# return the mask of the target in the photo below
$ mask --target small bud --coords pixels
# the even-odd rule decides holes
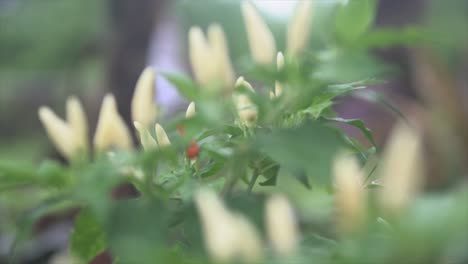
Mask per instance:
[[[297,223],[293,209],[288,200],[283,196],[279,195],[275,195],[267,199],[265,217],[267,232],[270,240],[275,251],[280,255],[286,256],[294,253],[297,247],[299,238],[297,227]]]
[[[219,24],[211,24],[208,28],[207,33],[212,55],[212,61],[208,63],[213,63],[217,65],[218,73],[216,77],[221,79],[224,87],[232,87],[234,80],[234,73],[230,59],[228,47],[226,39],[224,32],[222,28]]]
[[[257,111],[251,101],[250,98],[245,95],[238,95],[237,98],[237,108],[240,121],[249,126],[253,125],[257,119],[257,115],[258,115]]]
[[[64,121],[54,114],[54,113],[50,108],[46,107],[41,107],[38,112],[39,118],[45,129],[50,139],[55,146],[58,151],[66,158],[70,160],[76,150],[74,141],[72,139],[73,137],[71,129]]]
[[[236,107],[240,121],[245,125],[250,126],[254,124],[257,119],[258,113],[255,105],[250,99],[247,95],[240,93],[235,93],[233,96]],[[246,87],[253,92],[254,91],[251,85],[241,76],[237,79],[236,83],[236,87],[242,86]]]
[[[162,148],[171,145],[171,143],[164,129],[157,123],[155,126],[156,138],[158,142],[158,145]]]
[[[337,156],[333,165],[333,171],[335,179],[336,195],[336,203],[338,212],[337,219],[338,229],[344,233],[349,233],[359,229],[362,225],[365,218],[366,206],[366,195],[363,184],[364,176],[362,170],[361,170],[357,161],[354,157],[342,153]]]
[[[216,194],[209,190],[199,190],[195,196],[195,203],[197,207],[202,225],[204,237],[205,246],[209,254],[214,261],[220,263],[224,263],[230,261],[235,257],[237,250],[236,243],[237,245],[237,232],[235,228],[235,224],[230,214],[216,195]]]
[[[406,208],[419,192],[422,184],[423,178],[422,144],[419,133],[411,128],[401,120],[393,130],[387,144],[383,155],[380,176],[382,180],[383,187],[379,193],[381,206],[391,214],[397,214]]]
[[[276,46],[273,34],[268,27],[257,11],[250,2],[244,1],[242,4],[242,13],[244,20],[245,26],[247,33],[247,37],[249,44],[251,53],[254,61],[259,64],[264,65],[270,65],[274,62],[274,58],[276,54]]]
[[[282,53],[280,52],[278,52],[277,57],[277,70],[280,71],[283,69],[284,65],[284,57]],[[281,96],[283,89],[282,84],[278,81],[276,81],[275,84],[275,88],[274,97],[278,97]]]
[[[81,103],[77,98],[72,96],[67,99],[66,105],[66,109],[67,121],[70,128],[73,134],[71,140],[74,142],[76,149],[81,151],[85,153],[87,152],[89,148],[88,143],[89,145],[89,141],[88,122],[84,110]]]
[[[141,74],[138,80],[136,85],[131,103],[131,107],[132,119],[147,128],[153,123],[156,117],[157,113],[157,108],[155,102],[155,89],[154,85],[156,76],[153,68],[147,66]]]
[[[312,14],[312,3],[314,2],[310,1],[298,1],[295,13],[293,17],[288,26],[287,35],[287,49],[288,55],[293,56],[297,56],[303,51],[307,44],[309,36],[309,30]]]
[[[135,120],[134,125],[139,135],[139,137],[141,144],[145,151],[146,150],[150,150],[157,149],[158,146],[155,140],[151,135],[147,129],[142,125],[138,122],[136,121]]]
[[[255,92],[253,88],[249,82],[245,81],[244,77],[242,76],[240,76],[236,81],[235,86],[238,87],[243,86],[250,90],[250,91]]]
[[[188,105],[185,116],[188,120],[189,119],[195,116],[196,112],[196,109],[195,104],[196,103],[192,102]]]
[[[97,125],[96,131],[94,137],[94,145],[95,149],[99,152],[106,151],[112,148],[116,148],[126,150],[130,150],[132,147],[132,140],[128,129],[123,120],[119,114],[117,110],[115,99],[111,94],[107,94],[104,98],[102,104]]]

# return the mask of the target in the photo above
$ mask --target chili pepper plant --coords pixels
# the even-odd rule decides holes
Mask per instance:
[[[420,35],[416,30],[386,30],[372,27],[377,3],[371,0],[351,0],[336,4],[321,36],[309,28],[317,11],[312,1],[301,1],[286,28],[286,50],[278,50],[274,36],[256,8],[249,1],[240,4],[250,50],[242,61],[232,62],[223,28],[215,22],[206,28],[192,27],[188,33],[188,51],[193,78],[149,67],[143,70],[131,99],[133,124],[127,124],[120,115],[113,94],[104,97],[94,135],[90,135],[91,125],[78,97],[70,96],[65,105],[66,115],[63,119],[47,106],[39,108],[39,117],[52,143],[67,162],[44,160],[40,165],[0,162],[0,192],[15,224],[11,226],[15,242],[11,245],[9,261],[13,263],[21,259],[21,249],[32,233],[34,224],[45,216],[73,210],[74,224],[60,263],[88,263],[99,255],[106,254],[116,263],[467,263],[467,183],[456,184],[439,193],[423,192],[425,175],[424,150],[421,130],[394,108],[389,108],[398,119],[385,146],[377,146],[371,131],[361,119],[344,119],[334,109],[345,97],[354,96],[377,102],[375,94],[368,86],[383,82],[393,73],[392,68],[375,57],[370,50],[384,46],[413,43]],[[177,114],[168,119],[161,118],[164,110],[155,103],[154,79],[159,75],[172,83],[189,103],[186,113]],[[15,200],[23,196],[33,201],[29,208],[15,207]],[[343,127],[358,128],[364,141],[351,137]],[[321,37],[322,45],[311,49],[307,40]],[[117,195],[123,187],[133,191],[124,195]],[[136,145],[131,134],[138,136]]]

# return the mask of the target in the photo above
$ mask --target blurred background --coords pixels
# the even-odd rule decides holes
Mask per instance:
[[[0,159],[37,162],[47,157],[58,157],[48,141],[37,116],[37,109],[42,105],[49,105],[60,115],[64,115],[65,99],[70,95],[78,95],[85,107],[93,130],[102,96],[109,91],[115,94],[120,112],[129,124],[130,117],[130,101],[137,78],[146,65],[153,65],[158,72],[168,72],[190,75],[187,52],[187,33],[190,26],[197,25],[203,28],[215,21],[223,26],[228,39],[230,54],[235,66],[249,54],[247,41],[238,1],[234,0],[189,1],[153,0],[0,0]],[[436,187],[447,181],[446,168],[453,168],[466,174],[466,154],[468,143],[468,0],[380,0],[375,25],[379,27],[401,29],[419,27],[428,35],[423,41],[410,46],[395,46],[376,49],[374,54],[395,67],[397,73],[385,82],[370,88],[384,96],[405,115],[426,129],[428,155],[431,160],[431,180]],[[367,102],[361,98],[347,98],[336,108],[344,118],[362,118],[374,133],[378,145],[382,145],[395,117],[379,105]],[[297,0],[258,0],[253,1],[267,20],[275,35],[279,51],[284,49],[285,24],[293,13]],[[316,0],[310,43],[312,51],[327,44],[327,19],[340,0]],[[165,111],[164,116],[169,116],[182,108],[187,103],[167,81],[159,77],[155,85],[157,101]],[[59,236],[48,240],[60,244],[66,237]],[[357,138],[362,136],[356,131],[350,130]],[[2,247],[2,239],[0,235],[0,254]]]

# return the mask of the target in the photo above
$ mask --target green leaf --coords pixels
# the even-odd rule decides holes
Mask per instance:
[[[309,178],[308,179],[307,175],[304,170],[298,170],[294,175],[297,180],[301,183],[308,189],[310,190],[312,187]]]
[[[228,125],[223,128],[223,130],[224,132],[234,137],[236,137],[242,135],[243,132],[242,129],[237,126],[232,125]]]
[[[138,199],[121,200],[117,202],[108,215],[106,223],[104,227],[106,232],[108,244],[113,256],[123,263],[154,263],[154,261],[160,259],[162,254],[167,250],[163,244],[167,235],[169,223],[169,213],[166,209],[164,204],[159,200],[150,200],[142,198]]]
[[[346,4],[339,6],[337,11],[335,23],[335,29],[339,39],[347,43],[353,42],[367,31],[373,22],[376,10],[376,0],[348,0]]]
[[[321,95],[316,97],[315,97],[311,105],[307,108],[301,111],[301,113],[308,114],[312,116],[315,119],[319,118],[325,110],[329,108],[333,105],[333,101],[331,100],[335,97],[333,94],[329,93],[325,93]]]
[[[363,81],[350,82],[352,83],[337,84],[328,86],[326,90],[320,94],[314,97],[310,106],[300,112],[302,113],[311,115],[315,119],[317,119],[327,110],[334,104],[333,99],[339,96],[344,95],[356,90],[364,89],[366,84],[376,82],[371,80],[361,80]]]
[[[337,83],[346,83],[353,82],[360,83],[357,81],[372,78],[379,78],[394,70],[391,66],[383,63],[368,53],[357,50],[352,52],[340,52],[329,57],[325,56],[321,57],[321,62],[314,73],[314,77],[323,81]]]
[[[276,185],[277,178],[280,167],[278,163],[277,163],[269,157],[262,154],[258,160],[254,162],[253,166],[255,170],[257,170],[258,174],[263,176],[266,179],[262,182],[259,182],[259,185],[264,186],[272,186]]]
[[[363,48],[369,47],[376,48],[383,48],[392,46],[397,45],[413,45],[424,41],[427,37],[425,33],[422,29],[410,26],[402,29],[388,28],[382,28],[373,30],[366,34],[359,43]]]
[[[11,161],[0,161],[0,190],[13,188],[18,186],[37,183],[38,180],[36,172],[34,167],[29,164],[20,163]]]
[[[212,176],[219,172],[225,165],[226,160],[223,158],[219,158],[219,157],[211,160],[201,169],[200,170],[198,173],[201,178],[204,178]]]
[[[371,130],[366,126],[362,120],[358,119],[345,119],[337,117],[335,118],[324,117],[325,120],[343,123],[353,126],[359,129],[373,146],[377,149],[377,146],[373,137]]]
[[[41,184],[46,186],[63,187],[66,185],[68,179],[65,170],[65,168],[61,166],[58,162],[49,160],[47,160],[42,163],[38,169],[38,177],[41,181]]]
[[[255,145],[259,150],[267,154],[283,168],[294,174],[303,171],[310,178],[312,182],[330,183],[329,174],[330,176],[330,163],[342,142],[338,136],[335,130],[317,122],[310,122],[300,127],[291,129],[278,129],[269,134],[260,134]]]
[[[90,209],[83,209],[78,216],[75,221],[74,228],[71,235],[70,244],[71,251],[74,256],[78,257],[82,260],[87,263],[91,261],[94,257],[103,251],[106,247],[106,243],[104,231],[93,214]]]
[[[366,91],[359,91],[353,94],[355,97],[377,104],[381,106],[390,113],[395,115],[408,123],[409,123],[409,121],[401,111],[389,100],[383,95],[374,91],[368,90],[364,90]]]
[[[163,73],[162,75],[171,83],[174,85],[183,96],[190,100],[194,100],[197,96],[197,91],[199,90],[198,86],[194,83],[193,84],[192,80],[185,76],[168,73]]]
[[[369,157],[367,150],[358,142],[353,138],[352,138],[345,134],[341,134],[341,136],[344,141],[349,148],[355,152],[355,154],[358,154],[358,157],[361,162],[365,163],[368,161]],[[375,149],[375,147],[371,147],[374,149]]]
[[[348,83],[337,84],[331,85],[327,88],[327,92],[329,92],[337,96],[345,95],[351,92],[362,89],[365,89],[367,85],[376,84],[380,83],[380,81],[373,79],[366,79],[362,80]]]
[[[7,177],[31,178],[35,177],[35,171],[34,167],[29,164],[22,163],[11,161],[1,161],[0,164],[0,175]]]
[[[99,222],[103,222],[109,211],[112,201],[112,196],[110,195],[113,189],[127,180],[118,172],[119,168],[113,163],[104,159],[98,159],[96,162],[85,167],[81,168],[77,168],[73,175],[77,181],[72,191],[73,198],[87,205],[93,212]]]

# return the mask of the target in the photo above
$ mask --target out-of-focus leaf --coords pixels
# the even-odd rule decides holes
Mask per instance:
[[[264,186],[272,186],[276,185],[277,178],[280,167],[278,163],[277,163],[267,156],[263,155],[259,155],[259,158],[251,164],[252,168],[259,174],[257,175],[261,175],[266,179],[262,182],[259,182],[259,185]]]
[[[406,259],[416,260],[420,263],[426,263],[438,258],[444,256],[445,250],[449,247],[455,248],[456,243],[464,241],[457,239],[468,235],[468,230],[465,225],[468,221],[468,209],[460,204],[466,202],[466,196],[462,196],[458,197],[452,193],[448,195],[429,195],[422,197],[415,201],[410,210],[404,215],[399,223],[395,227],[396,235],[393,247]]]
[[[44,161],[37,170],[29,164],[10,162],[0,162],[0,189],[6,189],[26,185],[37,184],[45,188],[50,187],[64,187],[68,180],[66,169],[57,162],[53,161]]]
[[[64,187],[67,183],[68,179],[68,175],[64,167],[57,162],[48,160],[42,163],[38,169],[38,176],[40,180],[42,185],[49,186],[60,187]]]
[[[61,196],[53,196],[49,198],[38,201],[35,207],[31,210],[20,215],[16,221],[17,226],[16,233],[14,236],[14,240],[9,250],[9,254],[10,254],[8,263],[16,263],[22,252],[21,250],[24,249],[24,243],[26,243],[27,239],[31,237],[33,233],[34,224],[43,216],[68,209],[76,205],[76,203],[69,198],[71,197],[59,195]]]
[[[324,91],[320,94],[314,97],[310,106],[300,112],[302,113],[311,115],[314,119],[318,119],[322,114],[334,104],[333,99],[339,96],[344,95],[352,92],[357,90],[364,89],[367,84],[376,82],[372,80],[364,80],[362,81],[358,81],[350,83],[339,84],[331,85]]]
[[[257,230],[264,230],[264,207],[265,203],[263,202],[261,198],[254,195],[244,195],[242,196],[236,196],[230,197],[225,200],[227,207],[234,211],[239,212],[246,216],[249,221],[256,226]]]
[[[353,96],[382,106],[389,112],[404,120],[408,123],[409,123],[409,121],[399,109],[383,95],[371,90],[367,90],[363,91],[358,91],[355,93],[353,93]]]
[[[344,141],[346,146],[347,145],[348,146],[350,150],[354,151],[354,153],[358,155],[359,160],[364,163],[366,163],[368,160],[369,156],[365,148],[358,142],[353,138],[352,138],[345,134],[341,134],[341,137]]]
[[[468,45],[468,30],[466,30],[466,25],[468,25],[468,18],[467,14],[468,5],[468,1],[448,1],[428,0],[426,12],[423,23],[428,32],[428,40],[424,43],[431,46],[431,50],[436,52],[440,55],[439,58],[444,60],[450,68],[451,67],[454,71],[458,67],[463,67],[466,56],[463,55]]]
[[[82,210],[76,219],[75,218],[74,228],[71,234],[70,242],[70,246],[72,255],[78,257],[87,263],[93,259],[96,255],[105,250],[106,246],[105,235],[103,230],[101,226],[96,219],[92,212],[88,209],[82,209]]]
[[[168,73],[163,73],[163,75],[168,81],[174,85],[183,96],[190,100],[192,100],[196,99],[197,91],[199,90],[198,86],[194,83],[193,84],[192,80],[184,76]]]
[[[366,33],[359,42],[360,48],[365,48],[369,47],[378,48],[383,48],[392,46],[397,45],[413,45],[419,43],[427,38],[427,34],[423,29],[414,27],[408,27],[401,29],[385,28],[381,28],[370,31],[367,35]]]
[[[211,98],[202,98],[203,99],[196,102],[197,117],[201,119],[205,124],[215,128],[221,126],[219,125],[225,124],[232,120],[228,114],[229,107],[230,101],[219,99],[212,100],[208,100]]]
[[[304,185],[307,189],[311,189],[312,187],[309,178],[308,179],[307,175],[304,170],[299,170],[293,174],[298,181]]]
[[[362,120],[358,119],[345,119],[337,117],[333,118],[328,117],[324,117],[325,120],[343,123],[353,126],[359,129],[374,147],[377,148],[377,146],[373,137],[371,130],[366,126]]]
[[[330,170],[329,165],[336,152],[341,144],[341,141],[337,135],[335,130],[315,122],[310,122],[300,127],[291,129],[282,129],[274,130],[272,133],[259,135],[255,145],[262,151],[269,154],[271,158],[283,168],[293,173],[303,170],[308,177],[314,182],[329,183]]]
[[[224,161],[222,160],[212,160],[201,170],[199,172],[200,177],[202,178],[209,177],[214,175],[221,170],[224,166]]]
[[[236,136],[242,135],[242,129],[240,129],[240,128],[236,126],[228,125],[229,126],[225,126],[224,129],[225,132],[235,137]]]
[[[38,181],[37,175],[34,167],[29,164],[25,164],[21,163],[5,161],[0,161],[0,190],[5,189],[14,188],[12,187],[23,185],[37,183]]]
[[[131,199],[129,200],[120,200],[111,210],[109,214],[104,228],[106,232],[108,244],[113,256],[114,256],[122,263],[154,263],[154,260],[160,259],[161,255],[164,254],[164,244],[167,234],[167,229],[169,225],[169,215],[162,202],[157,200],[139,199]]]
[[[246,72],[248,72],[248,77],[247,81],[255,80],[256,81],[260,81],[266,85],[273,86],[274,84],[274,80],[284,78],[284,74],[280,74],[283,72],[278,72],[278,71],[275,66],[271,65],[265,66],[256,65],[252,66],[252,62],[249,60],[250,61],[245,61],[240,65],[244,67]]]
[[[301,113],[307,114],[311,115],[314,119],[318,119],[326,109],[330,108],[333,104],[333,101],[332,101],[335,96],[333,94],[329,93],[325,93],[321,95],[316,97],[315,97],[311,105],[307,108],[301,111]]]
[[[343,83],[354,82],[365,79],[381,77],[393,69],[379,61],[370,55],[363,52],[355,51],[356,52],[345,54],[335,54],[332,56],[323,58],[322,62],[318,67],[313,76],[324,81],[336,83]]]
[[[331,85],[327,88],[327,92],[334,94],[336,96],[345,95],[354,91],[366,88],[368,85],[381,83],[382,82],[376,79],[363,79],[365,80],[361,80],[353,82],[339,84],[335,84]]]
[[[73,198],[87,205],[101,224],[105,220],[106,216],[109,212],[112,200],[112,190],[120,184],[125,182],[125,178],[120,174],[117,167],[108,161],[102,160],[98,160],[96,163],[86,167],[77,169],[74,173],[77,182],[72,192]]]
[[[202,224],[200,221],[199,213],[194,205],[191,201],[187,206],[184,206],[181,211],[176,214],[179,220],[176,222],[181,222],[180,227],[184,235],[184,238],[181,242],[185,245],[184,249],[188,252],[193,253],[193,255],[199,255],[206,254],[204,245],[203,240],[202,227],[201,229]]]
[[[262,186],[269,186],[276,185],[278,174],[280,167],[277,163],[271,162],[270,162],[261,170],[260,175],[263,175],[264,178],[266,178],[266,180],[262,182],[258,183]]]
[[[32,1],[18,1],[11,5],[2,3],[1,11],[6,8],[6,12],[0,12],[0,22],[2,29],[0,33],[0,68],[39,70],[58,70],[71,69],[90,58],[89,51],[84,51],[104,40],[100,37],[104,31],[106,7],[104,3],[90,0],[72,1],[49,0],[40,2]],[[79,14],[87,14],[86,18]],[[62,23],[57,23],[60,19]],[[36,26],[40,24],[40,29]]]
[[[339,39],[345,42],[349,43],[355,40],[366,32],[371,25],[374,19],[376,8],[376,0],[348,0],[347,3],[339,5],[336,16],[335,25],[335,29]]]

